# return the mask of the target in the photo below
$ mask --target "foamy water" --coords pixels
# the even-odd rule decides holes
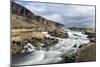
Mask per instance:
[[[27,65],[38,64],[42,64],[55,63],[62,62],[64,58],[61,56],[65,56],[70,57],[77,53],[80,49],[80,47],[79,49],[80,45],[84,47],[85,46],[90,42],[88,38],[87,39],[87,35],[83,34],[82,32],[72,31],[68,29],[66,29],[66,33],[67,32],[69,37],[65,39],[51,36],[47,33],[49,32],[41,32],[46,35],[46,37],[54,38],[59,40],[60,41],[56,44],[50,47],[49,47],[48,51],[44,48],[40,47],[38,50],[36,49],[31,45],[32,49],[30,49],[28,50],[32,52],[32,53],[26,56],[18,58],[14,61],[13,60],[13,65]],[[26,46],[30,46],[28,45],[27,45],[24,47],[29,48]],[[41,44],[39,45],[44,45],[42,44]]]

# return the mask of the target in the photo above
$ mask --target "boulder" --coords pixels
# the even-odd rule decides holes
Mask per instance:
[[[57,30],[56,29],[53,31],[48,33],[52,36],[62,38],[68,38],[68,33],[63,31]]]

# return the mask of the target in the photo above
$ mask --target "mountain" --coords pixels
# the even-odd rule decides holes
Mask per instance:
[[[33,13],[35,11],[32,12],[28,9],[20,5],[15,2],[12,2],[11,5],[11,19],[12,29],[24,29],[22,28],[27,29],[34,29],[41,28],[50,29],[48,30],[53,29],[61,29],[64,25],[60,23],[58,23],[52,20],[49,20],[41,16],[38,16]]]

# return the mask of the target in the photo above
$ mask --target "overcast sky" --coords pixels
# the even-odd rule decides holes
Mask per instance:
[[[95,7],[93,6],[88,6],[74,5],[69,5],[65,4],[67,5],[61,4],[57,4],[45,3],[41,3],[27,2],[16,2],[19,4],[27,8],[32,11],[35,15],[39,15],[44,17],[50,20],[57,21],[58,23],[62,23],[63,24],[67,27],[79,27],[94,28],[95,26]]]

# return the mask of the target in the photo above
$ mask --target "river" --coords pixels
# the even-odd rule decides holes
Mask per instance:
[[[81,47],[83,48],[84,46],[88,46],[86,45],[91,41],[86,37],[89,35],[86,35],[81,32],[71,30],[67,29],[64,30],[68,33],[68,36],[70,37],[66,38],[67,39],[51,36],[47,33],[49,32],[41,32],[46,35],[46,37],[54,38],[59,40],[59,42],[57,44],[50,46],[48,50],[45,49],[47,48],[43,48],[41,47],[38,49],[34,48],[31,44],[32,50],[28,51],[30,52],[32,53],[24,54],[23,56],[17,57],[12,59],[12,65],[16,66],[17,65],[32,65],[41,64],[45,64],[58,63],[63,61],[64,59],[63,55],[64,56],[71,57],[77,53],[81,48]]]

